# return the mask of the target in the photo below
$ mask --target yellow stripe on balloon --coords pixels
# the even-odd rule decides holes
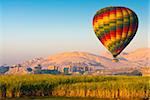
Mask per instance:
[[[128,19],[124,19],[124,22],[127,23],[131,20]]]
[[[123,23],[122,21],[117,21],[116,24],[120,24],[119,25]]]
[[[109,30],[109,26],[105,26],[104,24],[104,29]]]
[[[128,34],[123,32],[122,34],[122,38],[126,38],[127,35]]]
[[[109,39],[110,40],[105,43],[107,48],[108,46],[113,42]]]
[[[124,9],[122,10],[123,16],[128,16],[128,11],[127,13],[126,9]]]
[[[112,27],[116,27],[116,14],[115,13],[111,13],[109,16],[109,19],[111,23],[109,23],[109,27],[112,28]],[[115,37],[111,37],[111,42],[114,42],[115,41]]]
[[[99,28],[99,26],[103,26],[103,20],[101,19],[99,20],[98,21],[94,23],[94,30],[100,29]]]
[[[133,33],[134,32],[129,30],[128,33],[128,37],[130,37]]]
[[[99,26],[98,23],[95,23],[94,26],[94,31],[96,31],[97,30]]]
[[[129,14],[133,14],[131,10],[127,9],[125,10],[127,10]]]
[[[120,8],[115,9],[118,10],[116,12],[116,16],[118,20],[116,20],[116,25],[117,27],[122,25],[123,23],[123,15]],[[121,33],[116,31],[116,41],[119,41],[121,38]],[[120,26],[119,28],[121,28]]]
[[[111,41],[114,42],[115,42],[115,37],[111,37]]]
[[[122,12],[120,10],[116,12],[116,17],[118,18],[122,18],[123,16],[122,17]]]
[[[117,23],[109,23],[109,27],[114,27],[116,24]]]
[[[116,20],[116,15],[114,14],[110,14],[109,17],[110,20]]]
[[[110,23],[109,22],[109,16],[104,16],[103,18],[103,22],[106,24]]]
[[[118,34],[120,33],[116,34],[116,39],[119,40],[121,39],[121,35]],[[116,33],[117,33],[117,32],[116,31]]]

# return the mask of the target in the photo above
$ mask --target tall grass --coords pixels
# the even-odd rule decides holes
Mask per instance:
[[[68,76],[40,75],[24,75],[20,76],[14,75],[9,75],[5,76],[0,76],[0,98],[9,97],[14,97],[33,96],[57,96],[76,97],[86,97],[105,98],[146,98],[150,97],[150,83],[149,79],[150,77],[132,76],[82,76]]]

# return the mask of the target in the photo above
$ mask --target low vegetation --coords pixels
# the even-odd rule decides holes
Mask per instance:
[[[150,90],[149,79],[150,77],[134,76],[74,76],[44,75],[24,75],[20,76],[14,75],[3,75],[1,76],[0,77],[0,98],[4,98],[6,97],[10,98],[15,97],[36,96],[56,96],[75,97],[85,97],[104,98],[146,98],[150,97]]]

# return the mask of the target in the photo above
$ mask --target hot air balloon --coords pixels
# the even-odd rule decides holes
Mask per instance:
[[[136,14],[131,9],[124,7],[107,7],[102,9],[98,11],[97,11],[93,19],[93,25],[94,31],[99,40],[108,50],[112,55],[114,59],[113,61],[116,62],[119,60],[116,58],[124,49],[130,42],[132,40],[136,33],[138,26],[138,18]]]

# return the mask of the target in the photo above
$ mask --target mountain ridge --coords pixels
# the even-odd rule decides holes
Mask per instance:
[[[149,55],[150,48],[141,48],[134,51],[126,53],[121,53],[119,57],[118,55],[119,62],[116,63],[112,62],[112,58],[113,59],[110,53],[104,53],[101,55],[97,55],[92,53],[84,52],[75,51],[71,52],[66,52],[60,53],[45,57],[36,58],[26,61],[25,61],[20,65],[24,66],[23,69],[30,67],[33,68],[37,66],[39,64],[43,67],[41,68],[46,68],[49,66],[57,66],[62,69],[67,66],[78,66],[82,67],[89,66],[94,66],[95,68],[109,70],[113,72],[120,72],[129,71],[135,69],[141,69],[139,68],[150,66],[149,61],[150,63],[150,53]],[[10,72],[13,73],[13,72],[14,71]]]
[[[111,55],[110,53],[106,55],[104,55],[102,54],[101,56],[94,54],[86,52],[72,51],[74,52],[65,52],[56,54],[43,58],[38,58],[33,60],[34,62],[35,64],[35,62],[38,63],[50,63],[50,65],[54,64],[54,62],[57,66],[57,64],[59,65],[60,63],[67,62],[67,61],[70,62],[70,61],[78,63],[76,62],[83,62],[83,60],[85,61],[94,62],[92,63],[97,62],[107,62],[112,63],[112,57],[110,57]],[[119,61],[118,63],[127,62],[131,62],[135,63],[136,61],[137,59],[137,61],[142,60],[150,60],[148,59],[150,56],[149,54],[150,48],[140,48],[140,49],[127,53],[123,53],[118,57]]]

